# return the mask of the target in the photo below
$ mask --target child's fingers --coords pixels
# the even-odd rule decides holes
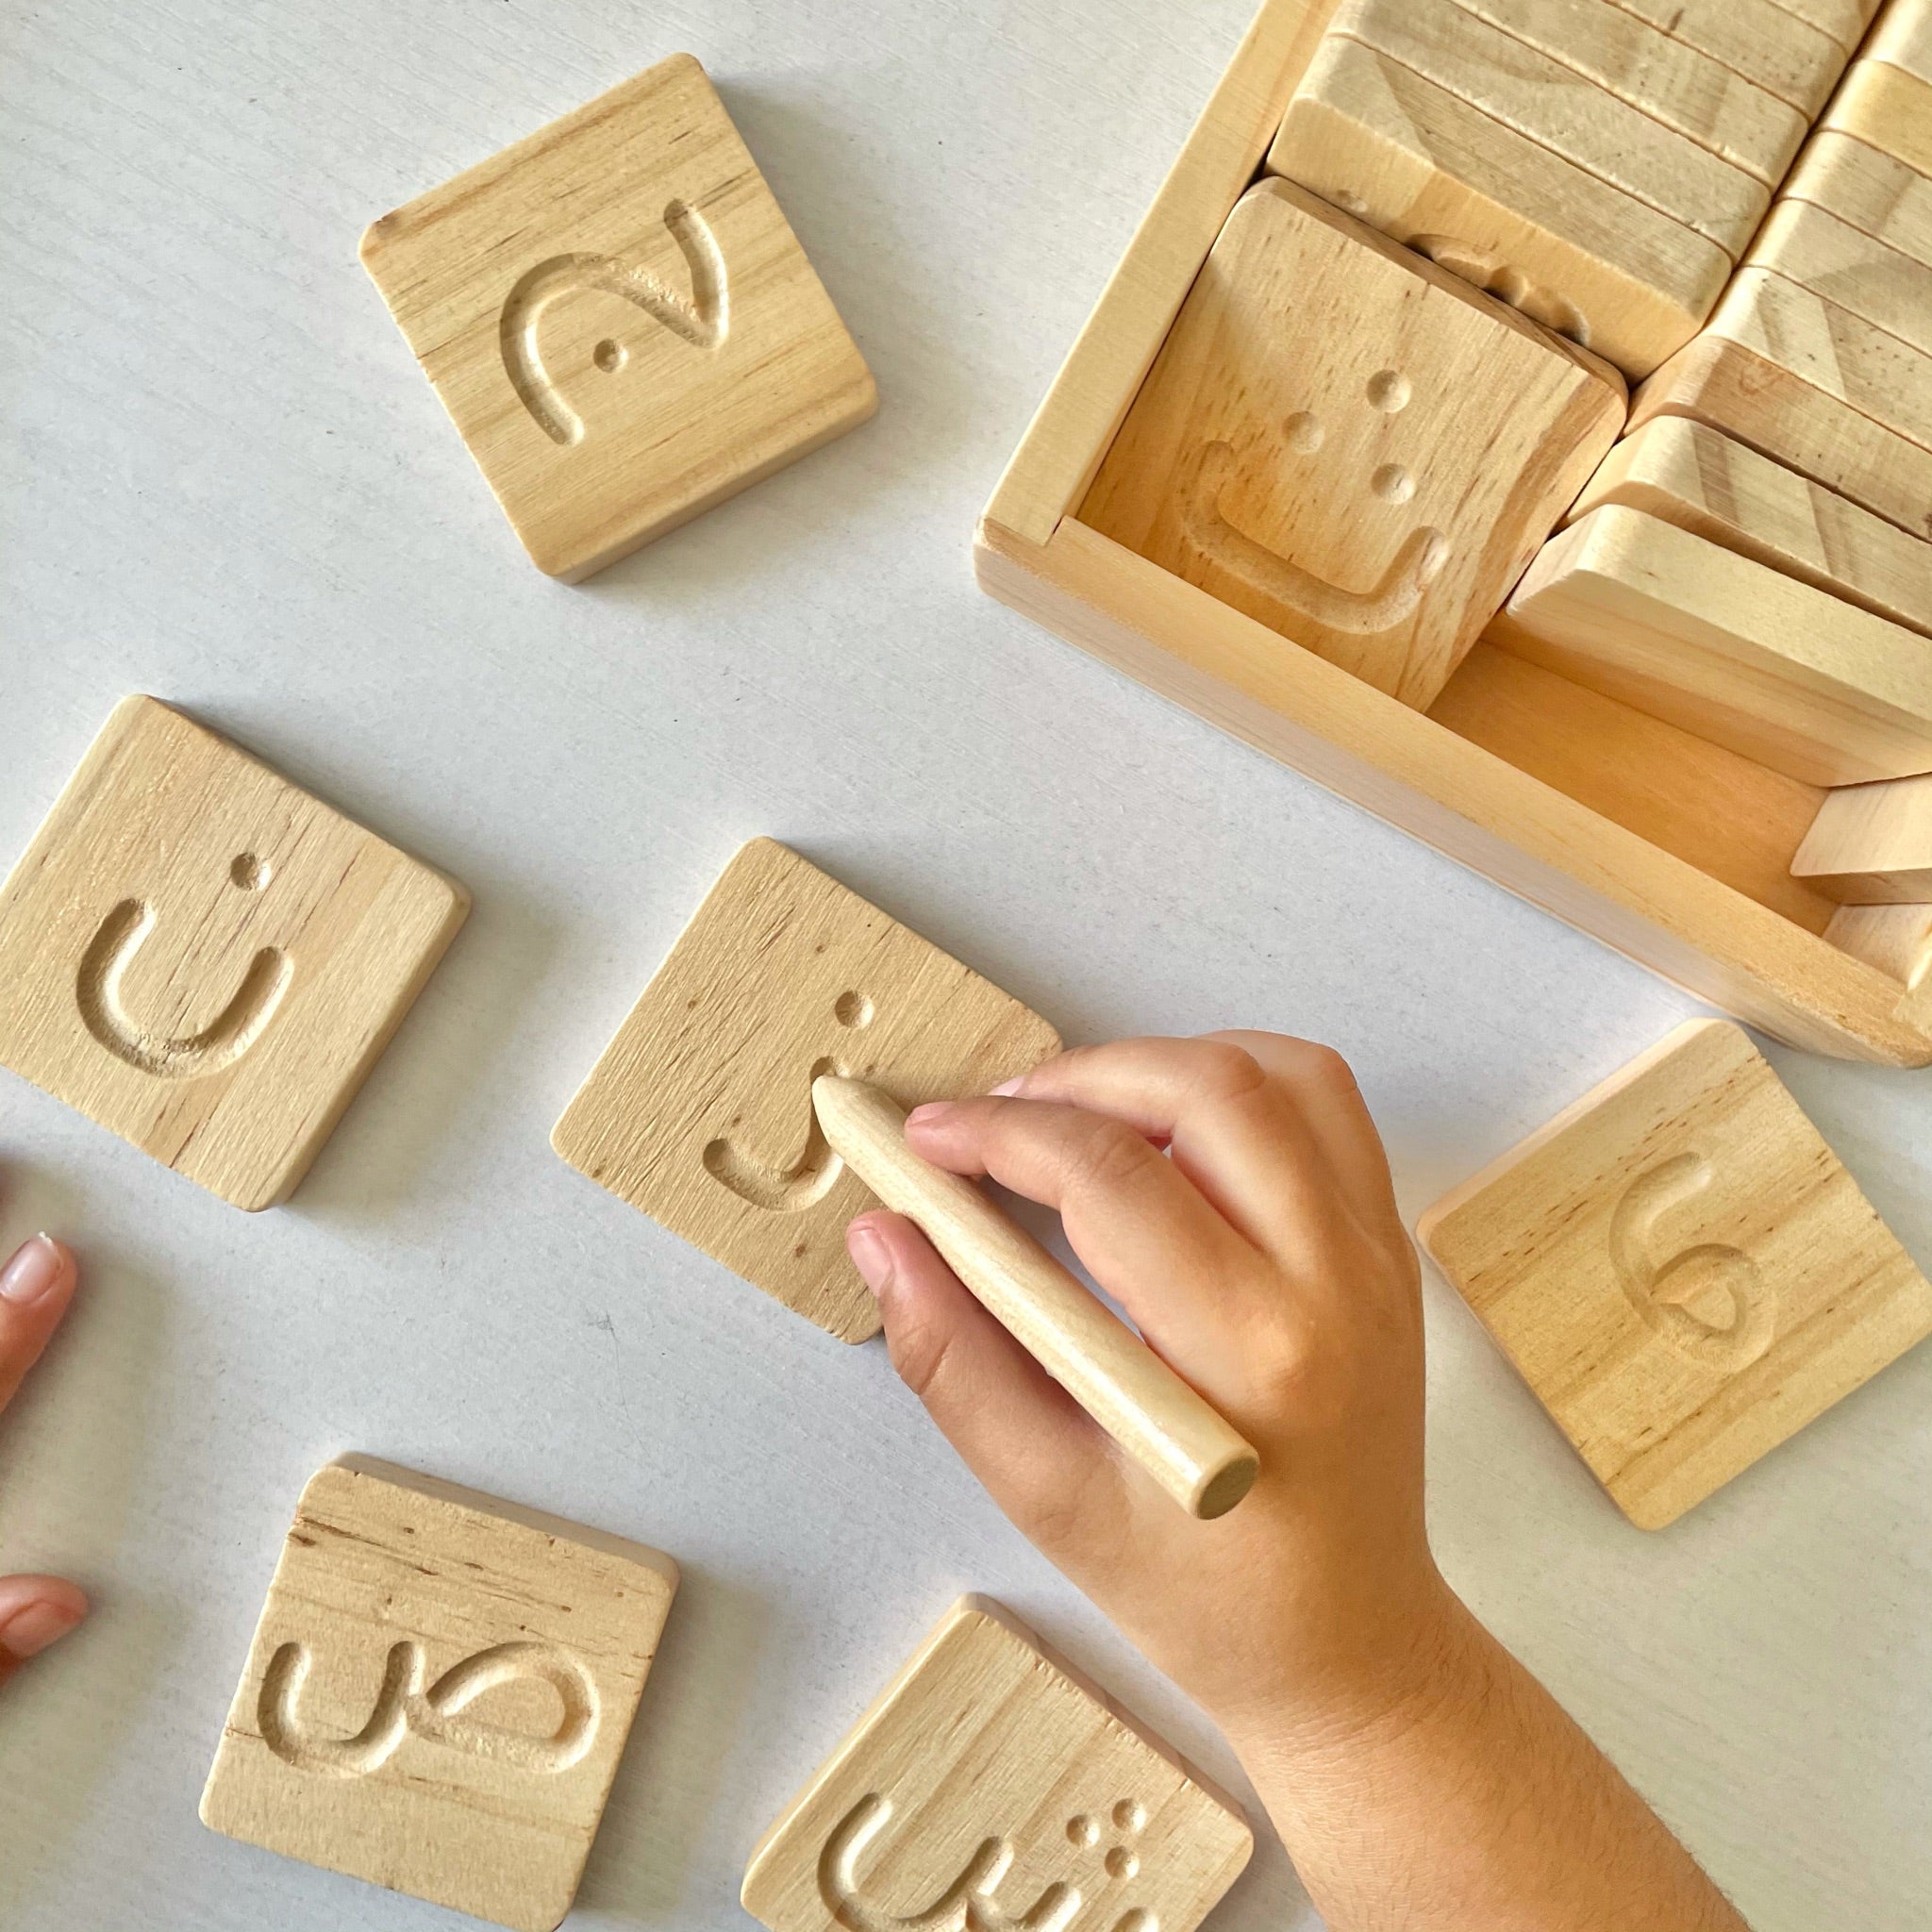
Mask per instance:
[[[1396,1203],[1385,1146],[1347,1060],[1332,1048],[1295,1037],[1243,1029],[1229,1029],[1204,1036],[1204,1040],[1224,1042],[1249,1054],[1271,1078],[1289,1092],[1329,1165],[1360,1213],[1376,1215],[1407,1238]]]
[[[1196,1039],[1146,1038],[1068,1051],[1029,1073],[1016,1087],[1020,1098],[1068,1103],[1125,1121],[1143,1135],[1167,1142],[1174,1161],[1208,1200],[1257,1246],[1274,1249],[1326,1216],[1336,1191],[1324,1138],[1304,1114],[1297,1096],[1233,1035]]]
[[[856,1220],[847,1234],[854,1262],[878,1300],[894,1368],[1005,1513],[1050,1556],[1062,1557],[1079,1543],[1112,1542],[1123,1530],[1125,1495],[1116,1454],[1103,1432],[968,1291],[915,1224],[904,1217],[879,1210]]]
[[[45,1574],[0,1577],[0,1684],[25,1659],[44,1650],[74,1628],[86,1615],[89,1607],[86,1596],[74,1584]]]
[[[1084,1108],[1025,1099],[989,1097],[916,1109],[908,1119],[908,1141],[918,1154],[958,1173],[989,1174],[1002,1185],[1060,1212],[1068,1240],[1095,1280],[1123,1305],[1141,1330],[1177,1370],[1213,1397],[1240,1369],[1245,1329],[1281,1312],[1279,1297],[1262,1285],[1263,1257],[1174,1164],[1126,1122]]]
[[[78,1274],[74,1257],[62,1243],[40,1234],[24,1243],[0,1270],[0,1408],[5,1407],[44,1348],[71,1301]]]

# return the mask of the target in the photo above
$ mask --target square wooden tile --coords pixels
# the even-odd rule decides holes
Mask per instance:
[[[825,1144],[810,1105],[811,1079],[829,1070],[875,1081],[905,1107],[985,1091],[1058,1051],[1058,1035],[1038,1015],[774,841],[755,839],[736,855],[556,1126],[552,1145],[570,1164],[835,1336],[857,1342],[878,1331],[877,1309],[844,1252],[846,1222],[875,1202]]]
[[[0,892],[0,1062],[235,1206],[258,1210],[282,1200],[295,1188],[468,913],[468,892],[299,790],[223,739],[157,700],[137,695],[118,706]]]
[[[1279,178],[1250,189],[1231,213],[1080,509],[1081,521],[1407,703],[1426,709],[1623,426],[1624,390],[1614,371],[1440,268]]]
[[[527,1932],[551,1932],[572,1905],[677,1585],[677,1566],[658,1551],[368,1458],[349,1457],[320,1471],[304,1489],[200,1806],[203,1822],[221,1834]]]
[[[1420,1239],[1631,1521],[1645,1529],[1665,1526],[1932,1332],[1932,1289],[1742,1030],[1723,1021],[1694,1021],[1677,1029],[1424,1214]]]
[[[546,573],[575,580],[591,574],[866,420],[877,405],[873,377],[698,61],[677,54],[376,222],[362,238],[361,258],[533,560]]]
[[[992,1602],[969,1596],[960,1600],[756,1847],[741,1889],[744,1907],[773,1932],[885,1932],[908,1924],[986,1925],[1112,1927],[1118,1932],[1191,1932],[1248,1863],[1254,1840],[1239,1807]]]

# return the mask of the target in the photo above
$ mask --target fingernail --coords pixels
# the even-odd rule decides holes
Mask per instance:
[[[894,1272],[890,1248],[874,1228],[863,1220],[851,1224],[847,1232],[848,1251],[862,1278],[874,1294],[890,1285]]]
[[[990,1090],[991,1095],[997,1097],[1012,1097],[1020,1093],[1027,1077],[1024,1074],[1002,1083]]]
[[[907,1117],[908,1126],[936,1124],[952,1111],[954,1103],[948,1102],[935,1102],[922,1105],[914,1108]]]
[[[40,1233],[24,1243],[0,1273],[0,1299],[21,1307],[32,1307],[59,1284],[65,1263],[60,1248],[47,1235]]]
[[[67,1635],[82,1619],[71,1607],[38,1599],[25,1606],[0,1627],[0,1647],[21,1660],[35,1656]]]

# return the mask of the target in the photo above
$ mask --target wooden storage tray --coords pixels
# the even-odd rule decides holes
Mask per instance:
[[[1335,0],[1266,0],[986,507],[974,541],[975,570],[986,591],[1206,718],[1707,1000],[1791,1044],[1843,1058],[1913,1066],[1932,1063],[1932,973],[1912,985],[1821,936],[1838,907],[1788,873],[1821,793],[1480,641],[1426,715],[1408,708],[1079,522],[1075,511],[1228,213],[1252,179],[1334,9]],[[1923,912],[1874,908],[1863,941],[1875,958],[1910,957]]]

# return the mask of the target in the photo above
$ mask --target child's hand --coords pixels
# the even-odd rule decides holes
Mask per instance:
[[[1447,1604],[1425,1541],[1423,1505],[1424,1368],[1418,1267],[1395,1205],[1379,1140],[1344,1060],[1328,1049],[1277,1036],[1230,1033],[1201,1040],[1144,1040],[1069,1052],[1024,1077],[1011,1094],[921,1108],[908,1119],[908,1143],[939,1166],[992,1179],[1060,1211],[1071,1246],[1152,1343],[1260,1452],[1261,1473],[1246,1501],[1211,1524],[1191,1520],[1131,1463],[972,1297],[910,1222],[880,1211],[853,1224],[852,1253],[879,1299],[895,1366],[1009,1517],[1237,1740],[1254,1719],[1320,1723],[1374,1714],[1432,1669]]]
[[[970,1295],[910,1221],[880,1210],[852,1224],[851,1253],[879,1301],[894,1364],[1008,1516],[1222,1724],[1328,1924],[1343,1932],[1741,1932],[1742,1923],[1657,1819],[1534,1679],[1478,1625],[1439,1575],[1427,1545],[1424,1507],[1424,1354],[1417,1261],[1398,1215],[1379,1139],[1345,1063],[1330,1050],[1277,1035],[1231,1033],[1074,1050],[994,1096],[917,1109],[907,1123],[909,1144],[939,1166],[992,1179],[1060,1211],[1071,1246],[1157,1349],[1260,1452],[1260,1475],[1246,1500],[1217,1522],[1191,1519],[1136,1468]]]
[[[76,1284],[76,1269],[72,1252],[46,1236],[37,1236],[21,1246],[0,1271],[0,1408],[4,1408],[42,1352],[66,1311]],[[0,1684],[24,1661],[64,1636],[86,1615],[86,1596],[71,1583],[46,1575],[0,1576]]]

